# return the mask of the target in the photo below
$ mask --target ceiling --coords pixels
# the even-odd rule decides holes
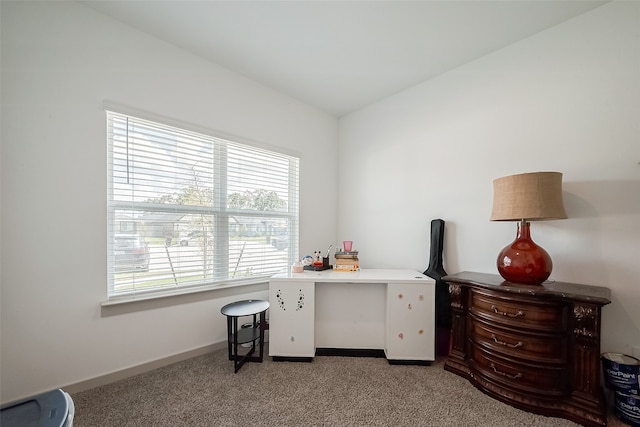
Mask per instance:
[[[98,11],[324,111],[339,117],[574,17],[607,2],[586,0],[428,0],[416,1],[388,0],[344,0],[234,1],[208,0],[101,1],[89,0],[80,2]]]

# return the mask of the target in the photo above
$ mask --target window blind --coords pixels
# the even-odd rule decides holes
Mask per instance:
[[[107,110],[108,174],[108,299],[171,291],[191,291],[199,287],[211,287],[260,281],[290,265],[298,256],[299,158],[172,126]]]

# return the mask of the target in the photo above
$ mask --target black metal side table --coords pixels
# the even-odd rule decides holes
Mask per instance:
[[[221,308],[221,313],[227,317],[228,347],[228,354],[229,360],[234,360],[234,370],[236,374],[246,361],[251,361],[262,362],[264,353],[264,335],[266,327],[266,312],[269,307],[269,302],[262,300],[244,300],[228,304]],[[253,316],[253,322],[251,327],[238,329],[238,317]],[[251,347],[246,354],[239,354],[238,350],[240,344],[251,343]],[[253,356],[256,349],[256,341],[258,341],[259,352],[259,356]]]

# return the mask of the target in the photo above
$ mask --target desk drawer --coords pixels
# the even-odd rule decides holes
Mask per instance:
[[[302,357],[307,358],[315,356],[315,340],[314,329],[315,307],[315,290],[313,282],[287,282],[271,281],[269,291],[270,306],[269,311],[269,355],[279,357]]]

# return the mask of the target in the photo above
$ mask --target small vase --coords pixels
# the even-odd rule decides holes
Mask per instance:
[[[542,283],[550,276],[552,269],[552,261],[548,253],[541,247],[531,240],[530,233],[530,223],[523,220],[518,223],[517,234],[516,239],[499,253],[497,261],[498,270],[501,276],[509,282],[532,285],[538,285]]]

